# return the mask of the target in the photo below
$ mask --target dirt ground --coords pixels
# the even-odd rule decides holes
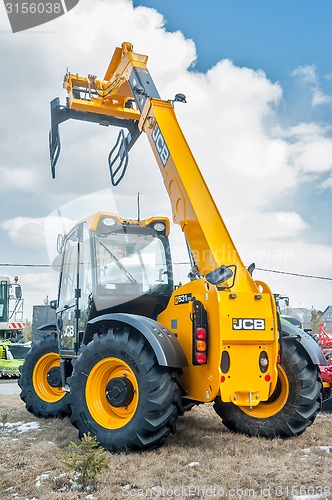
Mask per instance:
[[[114,500],[128,498],[267,498],[315,499],[320,498],[332,498],[332,413],[320,413],[314,424],[301,436],[287,440],[252,438],[231,433],[222,424],[211,405],[196,407],[179,420],[176,434],[169,436],[164,446],[151,452],[127,454],[123,453],[109,454],[109,468],[99,476],[94,490],[85,492],[72,489],[71,474],[61,461],[61,450],[66,450],[71,441],[78,443],[77,432],[68,419],[38,419],[26,412],[24,404],[17,395],[1,396],[0,415],[0,441],[1,445],[0,472],[0,500],[51,500],[61,499]]]

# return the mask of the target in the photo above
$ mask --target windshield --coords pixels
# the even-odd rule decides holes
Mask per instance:
[[[97,279],[97,285],[102,286],[106,290],[124,290],[128,293],[148,293],[154,291],[161,285],[168,285],[168,278],[165,251],[164,247],[160,239],[150,234],[142,233],[143,234],[131,233],[116,232],[105,235],[96,235]],[[165,288],[162,286],[160,292]]]

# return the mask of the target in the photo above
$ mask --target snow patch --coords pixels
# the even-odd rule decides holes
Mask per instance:
[[[328,453],[332,453],[332,446],[319,446],[318,448],[323,451],[326,451]]]
[[[35,485],[38,489],[41,485],[43,483],[41,482],[45,480],[49,477],[49,473],[46,473],[42,474],[36,477],[36,481]]]
[[[40,430],[40,424],[37,422],[23,422],[19,421],[19,422],[10,423],[8,422],[3,425],[2,429],[5,433],[9,434],[13,432],[16,432],[20,434],[31,431],[32,430]]]
[[[304,448],[302,451],[307,454],[315,450],[319,450],[323,451],[327,453],[332,453],[332,446],[316,446],[314,447],[308,448]]]

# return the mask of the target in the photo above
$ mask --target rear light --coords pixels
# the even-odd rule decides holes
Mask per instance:
[[[196,350],[200,352],[205,352],[206,350],[206,342],[202,341],[197,341],[196,344]]]
[[[203,340],[207,339],[206,338],[207,333],[205,328],[201,327],[197,327],[199,328],[196,328],[196,339]]]
[[[193,323],[192,336],[192,361],[193,365],[202,365],[207,364],[208,346],[208,328],[207,313],[201,301],[195,300],[193,302],[193,310],[192,319]]]
[[[196,354],[196,364],[200,365],[205,364],[206,364],[207,358],[205,353],[200,353]]]

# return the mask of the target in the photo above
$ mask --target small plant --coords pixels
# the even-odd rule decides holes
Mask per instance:
[[[74,471],[76,480],[85,489],[89,486],[94,487],[98,474],[103,470],[109,467],[108,455],[105,449],[100,446],[95,436],[92,437],[90,433],[82,435],[83,437],[78,445],[71,441],[67,452],[63,452],[64,457],[62,461],[70,470]]]
[[[25,326],[23,330],[23,334],[24,342],[28,342],[32,340],[32,323],[27,318],[25,321]]]
[[[310,324],[312,331],[316,334],[318,334],[321,321],[321,313],[320,313],[315,309],[312,306],[310,313],[311,311],[311,324]]]
[[[7,411],[9,412],[2,412],[0,415],[0,421],[2,426],[2,430],[4,430],[6,423],[8,423],[12,410]]]

